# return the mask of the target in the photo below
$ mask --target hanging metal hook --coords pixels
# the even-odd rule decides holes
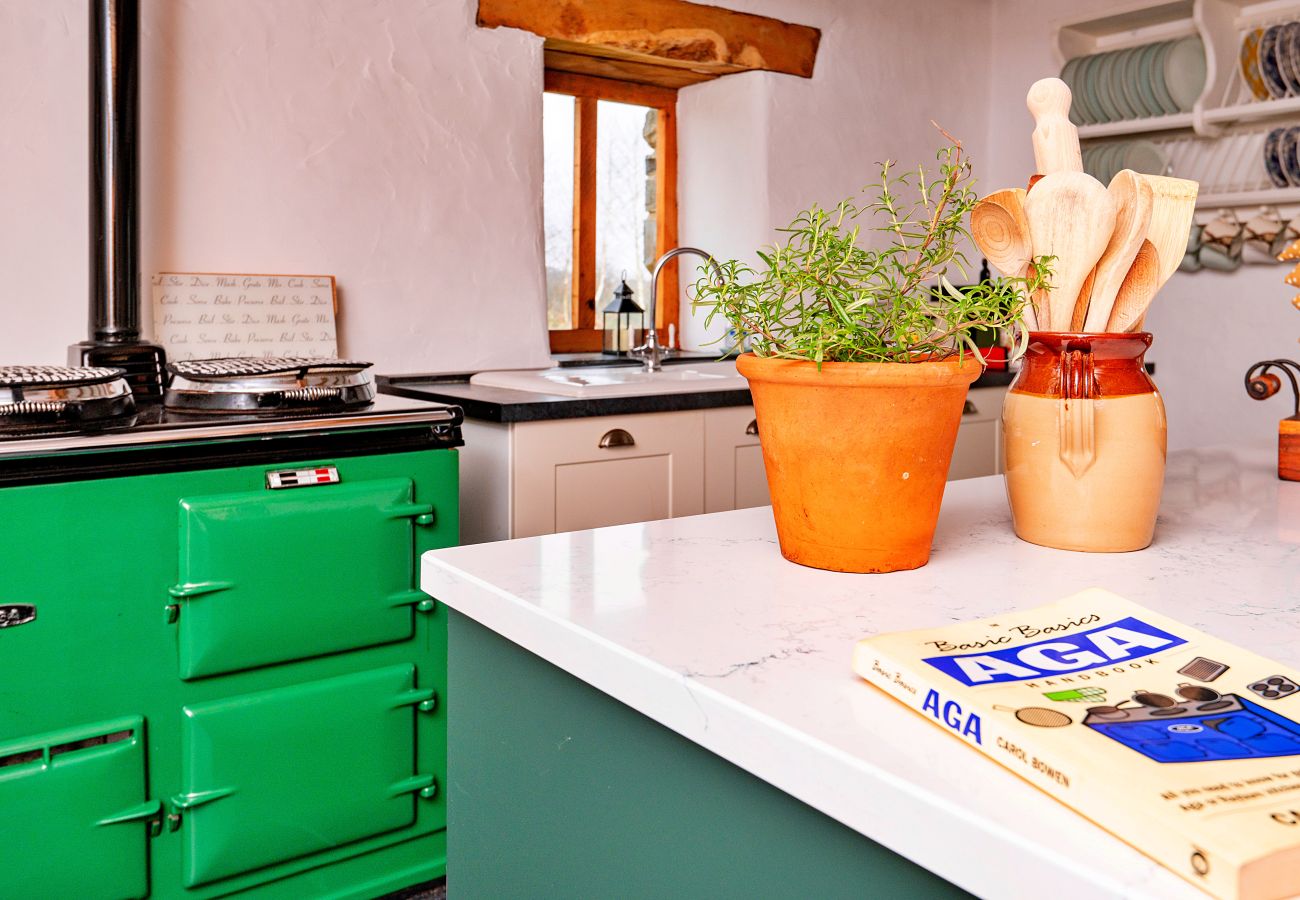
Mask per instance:
[[[1288,380],[1292,388],[1293,400],[1293,416],[1300,416],[1300,363],[1287,359],[1275,359],[1258,362],[1250,367],[1245,376],[1245,385],[1247,392],[1253,399],[1264,400],[1278,393],[1281,387],[1281,379],[1270,370],[1275,369],[1281,372]]]

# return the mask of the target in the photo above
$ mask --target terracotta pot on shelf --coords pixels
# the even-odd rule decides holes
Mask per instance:
[[[968,386],[981,374],[980,362],[972,357],[911,363],[822,363],[764,358],[745,353],[738,360],[738,370],[749,380],[782,555],[795,563],[832,571],[874,573],[918,568],[927,562]]]
[[[1002,414],[1002,452],[1008,498],[1017,535],[1028,542],[1061,549],[1096,552],[1138,551],[1151,543],[1162,490],[1166,455],[1167,429],[1163,401],[1144,367],[1144,355],[1152,340],[1150,333],[1107,334],[1032,332],[1022,367],[1007,395]]]

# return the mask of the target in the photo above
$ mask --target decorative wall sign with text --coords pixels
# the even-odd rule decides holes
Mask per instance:
[[[338,357],[334,276],[319,275],[261,275],[194,273],[159,273],[153,277],[154,334],[170,360],[246,357],[293,356],[315,358]]]

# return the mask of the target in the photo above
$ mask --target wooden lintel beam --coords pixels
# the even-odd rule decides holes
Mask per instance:
[[[628,83],[615,80],[547,69],[544,75],[544,91],[570,95],[577,97],[607,100],[657,108],[675,105],[677,90],[652,85]]]
[[[765,70],[811,78],[820,37],[819,29],[766,17],[680,0],[479,0],[477,22],[482,27],[511,27],[525,30],[551,40],[569,42],[617,54],[621,58],[688,67],[696,71],[718,69],[720,73],[744,70]]]
[[[587,53],[573,53],[553,48],[548,40],[544,46],[544,65],[547,71],[556,71],[633,83],[651,85],[674,90],[718,77],[718,73],[700,73],[690,69],[598,56]]]

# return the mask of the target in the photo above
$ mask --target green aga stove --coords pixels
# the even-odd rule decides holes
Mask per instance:
[[[446,618],[435,602],[416,588],[419,554],[457,542],[459,408],[375,394],[364,362],[272,359],[171,363],[164,402],[136,402],[120,368],[0,367],[0,709],[0,895],[8,900],[159,898],[371,898],[445,874]]]

